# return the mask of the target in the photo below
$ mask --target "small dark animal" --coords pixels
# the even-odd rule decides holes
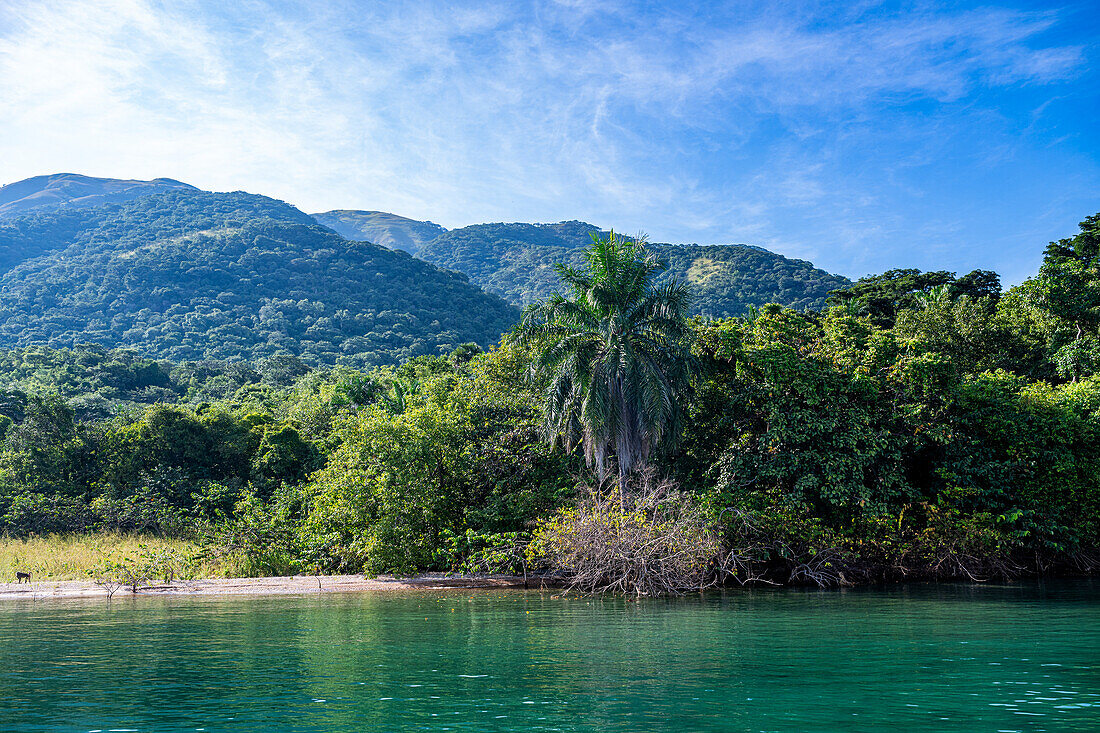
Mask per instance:
[[[17,583],[21,583],[25,581],[29,583],[31,577],[30,573],[19,571],[17,571],[16,575],[17,579]]]

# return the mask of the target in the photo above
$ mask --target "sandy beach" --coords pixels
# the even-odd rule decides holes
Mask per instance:
[[[376,592],[439,589],[483,589],[524,588],[523,576],[449,576],[441,574],[425,574],[419,576],[399,578],[384,576],[369,578],[359,575],[303,576],[247,578],[217,578],[173,581],[169,584],[152,584],[139,588],[136,595],[149,596],[283,595],[340,592]],[[108,596],[105,588],[91,581],[47,581],[26,583],[0,583],[0,600],[26,600],[31,601]],[[130,589],[123,587],[114,592],[116,598],[131,595]],[[538,587],[539,580],[529,580],[530,587]]]

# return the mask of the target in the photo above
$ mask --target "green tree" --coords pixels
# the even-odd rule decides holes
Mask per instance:
[[[1081,232],[1074,237],[1051,243],[1046,250],[1043,264],[1031,290],[1037,305],[1049,315],[1050,357],[1061,375],[1074,381],[1100,371],[1100,212],[1080,222]]]
[[[901,312],[918,307],[922,295],[926,295],[939,288],[952,299],[965,295],[974,300],[989,298],[993,303],[999,298],[1001,291],[999,276],[993,271],[975,270],[959,278],[946,271],[924,272],[914,269],[895,269],[876,275],[864,277],[848,288],[830,291],[828,301],[832,305],[842,305],[855,314],[869,318],[874,325],[883,328],[892,327]]]
[[[927,292],[918,294],[913,308],[900,312],[893,330],[905,354],[910,357],[919,357],[928,354],[942,355],[961,373],[977,373],[988,369],[1007,368],[1022,361],[1028,348],[1016,338],[998,315],[996,303],[991,295],[976,299],[967,294],[959,294],[948,286],[936,286]]]
[[[376,405],[366,408],[344,432],[342,445],[332,453],[326,466],[315,474],[304,492],[309,511],[299,531],[309,559],[327,570],[349,571],[363,568],[372,573],[409,572],[433,566],[433,555],[445,533],[463,532],[462,517],[466,503],[469,448],[464,418],[433,403],[418,403],[395,415]]]
[[[912,493],[904,471],[906,428],[895,419],[891,395],[873,374],[850,364],[850,340],[874,363],[880,350],[853,327],[852,317],[838,310],[823,324],[805,314],[769,306],[753,321],[712,323],[701,326],[696,348],[702,359],[711,362],[707,380],[702,383],[685,439],[686,469],[698,471],[698,463],[709,468],[709,475],[689,480],[704,491],[717,487],[722,506],[746,507],[762,492],[777,491],[788,500],[810,508],[815,516],[847,524],[860,515],[882,513]]]
[[[584,253],[585,266],[579,269],[559,264],[556,269],[570,296],[556,295],[527,309],[519,333],[532,347],[535,371],[544,381],[545,432],[556,442],[559,438],[569,447],[582,443],[588,465],[594,465],[602,481],[612,453],[618,465],[620,487],[625,487],[627,473],[646,464],[653,449],[677,439],[696,364],[690,350],[690,329],[686,315],[690,299],[686,286],[681,282],[653,283],[665,265],[646,249],[644,239],[621,238],[612,233],[604,239],[593,234],[592,243]]]

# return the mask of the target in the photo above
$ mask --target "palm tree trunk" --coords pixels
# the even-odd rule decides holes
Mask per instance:
[[[627,487],[626,481],[627,475],[626,471],[624,467],[624,463],[620,457],[618,463],[618,472],[619,476],[618,480],[619,486],[619,494],[620,512],[625,511],[625,500],[624,498]]]

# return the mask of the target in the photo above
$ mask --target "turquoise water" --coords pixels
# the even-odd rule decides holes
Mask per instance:
[[[1100,583],[1081,581],[1040,586],[921,586],[824,592],[796,590],[737,592],[671,600],[565,599],[538,592],[461,592],[249,598],[123,598],[107,601],[0,603],[0,731],[594,731],[1100,731]]]

